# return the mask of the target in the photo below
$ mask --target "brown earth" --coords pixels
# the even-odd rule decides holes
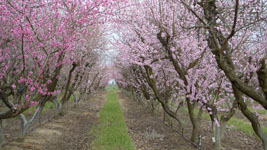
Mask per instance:
[[[196,148],[189,143],[188,143],[180,136],[176,133],[170,128],[166,127],[166,126],[159,118],[152,114],[150,110],[145,108],[144,106],[140,105],[135,101],[131,100],[120,92],[118,92],[119,101],[121,106],[128,129],[130,135],[132,140],[136,147],[136,150],[195,150]]]
[[[93,126],[97,124],[98,117],[98,113],[101,109],[104,103],[107,92],[101,92],[96,96],[87,99],[89,100],[82,101],[77,108],[74,108],[72,104],[64,116],[56,117],[51,117],[52,111],[41,116],[43,117],[47,117],[46,121],[41,123],[40,127],[36,126],[33,131],[26,136],[23,141],[18,139],[11,130],[19,127],[10,126],[13,125],[8,123],[6,125],[7,130],[6,133],[8,144],[1,149],[5,150],[87,150],[90,148],[90,144],[95,137],[88,134]],[[152,113],[151,110],[126,96],[122,92],[118,91],[117,93],[127,126],[129,134],[137,150],[196,150],[198,149],[189,143],[172,129],[166,126],[162,120],[162,116]],[[248,136],[232,127],[227,127],[227,128],[223,142],[224,150],[261,150],[261,142],[254,136]],[[208,120],[203,119],[201,123],[202,146],[201,147],[202,150],[212,150],[211,136],[210,123]],[[190,137],[191,125],[186,114],[180,114],[186,124],[185,135],[188,139]],[[178,126],[175,123],[174,128]]]
[[[41,126],[35,129],[26,136],[22,141],[17,138],[13,137],[11,141],[8,138],[9,142],[1,149],[6,150],[87,150],[89,147],[89,145],[94,138],[95,137],[89,136],[90,129],[94,126],[97,121],[98,117],[98,113],[101,109],[105,101],[106,92],[100,92],[97,97],[93,97],[83,101],[81,101],[79,105],[75,108],[72,106],[66,111],[64,116],[55,117],[47,122]]]
[[[165,125],[162,120],[162,115],[155,114],[151,112],[149,108],[133,100],[122,93],[118,92],[120,104],[122,109],[124,113],[125,119],[128,129],[128,131],[132,139],[136,146],[137,150],[197,150],[198,148],[194,147],[178,134],[173,130]],[[222,142],[223,146],[222,150],[259,150],[263,149],[261,145],[261,141],[257,137],[253,135],[249,136],[235,129],[235,127],[227,126],[225,133],[225,137]],[[201,129],[202,143],[201,150],[212,150],[212,144],[211,140],[212,134],[210,121],[202,118],[201,125]],[[189,119],[188,113],[180,112],[179,116],[185,122],[186,126],[184,132],[184,136],[189,140],[191,134],[192,126]],[[177,124],[173,123],[173,129],[178,128]]]

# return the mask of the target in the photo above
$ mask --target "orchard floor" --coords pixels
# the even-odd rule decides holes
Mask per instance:
[[[193,146],[184,140],[184,139],[171,129],[167,127],[158,117],[152,114],[150,110],[127,97],[119,91],[117,92],[121,108],[124,113],[125,120],[128,128],[128,131],[133,143],[135,144],[136,150],[198,150]]]
[[[81,102],[77,108],[71,107],[67,110],[65,115],[54,118],[35,129],[31,132],[22,140],[17,140],[13,137],[2,149],[5,150],[90,150],[90,144],[97,136],[89,134],[92,128],[98,125],[99,112],[106,100],[107,93],[106,91],[98,94],[96,97],[92,97],[87,100]],[[121,91],[117,91],[119,103],[124,115],[124,119],[126,123],[128,132],[133,144],[135,145],[136,150],[198,150],[193,146],[187,142],[179,135],[165,125],[160,117],[152,113],[149,109],[126,96]],[[231,128],[226,130],[226,136],[227,138],[222,142],[226,144],[223,150],[261,150],[260,141],[254,136],[249,137],[242,133]],[[211,133],[208,121],[202,121],[203,145],[202,150],[212,150],[211,143],[207,137],[211,137]],[[190,122],[186,121],[188,125],[185,134],[189,138],[191,129]],[[186,115],[183,119],[189,118]]]
[[[162,120],[162,116],[158,116],[158,114],[153,114],[150,109],[124,95],[123,93],[117,92],[122,109],[124,113],[125,120],[128,128],[128,131],[135,145],[137,150],[196,150],[199,148],[196,148],[186,141],[174,131],[165,125]],[[225,133],[225,137],[222,142],[223,144],[222,150],[259,150],[263,149],[261,145],[261,141],[257,137],[253,135],[249,136],[242,132],[237,130],[233,127],[227,126]],[[202,119],[201,123],[201,127],[202,143],[201,150],[213,150],[212,145],[210,137],[212,137],[211,124],[207,119]],[[184,130],[184,134],[189,140],[191,133],[192,127],[189,118],[188,113],[184,113],[180,112],[179,116],[185,121],[186,126]],[[177,124],[172,125],[178,127]]]
[[[98,113],[101,109],[106,99],[106,92],[100,92],[97,97],[92,97],[87,100],[81,102],[77,108],[71,107],[66,111],[64,116],[61,116],[54,118],[48,122],[30,132],[23,140],[14,140],[10,142],[1,149],[6,150],[88,150],[91,142],[95,138],[88,134],[93,126],[97,123]]]
[[[130,136],[136,150],[195,150],[197,149],[188,143],[180,136],[171,129],[167,127],[160,119],[151,113],[151,111],[140,105],[128,97],[118,90],[116,91],[118,98],[119,104],[124,116],[124,120],[126,124],[129,136]],[[97,149],[98,150],[127,150],[125,149],[115,149],[110,147],[109,149]],[[95,150],[94,146],[91,148]]]

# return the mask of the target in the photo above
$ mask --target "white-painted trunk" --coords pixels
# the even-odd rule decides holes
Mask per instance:
[[[220,126],[217,126],[214,122],[212,126],[213,126],[213,137],[214,139],[212,140],[214,148],[214,150],[221,150],[222,146],[222,139],[224,138],[224,134],[226,127],[226,122],[222,120],[220,122]]]

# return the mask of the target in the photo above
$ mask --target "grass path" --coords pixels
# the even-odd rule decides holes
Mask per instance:
[[[108,90],[107,99],[107,100],[102,109],[100,113],[99,124],[92,129],[90,134],[96,135],[96,138],[91,145],[91,149],[96,150],[133,150],[135,149],[133,144],[132,143],[127,131],[125,122],[124,120],[122,111],[121,111],[117,96],[114,90]]]

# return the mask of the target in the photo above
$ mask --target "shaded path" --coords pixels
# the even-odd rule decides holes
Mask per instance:
[[[33,131],[26,136],[23,141],[14,141],[9,143],[3,147],[3,150],[87,150],[90,144],[94,137],[88,136],[90,131],[93,126],[97,121],[98,117],[98,113],[102,107],[105,101],[106,92],[102,92],[96,97],[90,98],[87,100],[83,101],[79,104],[78,108],[70,108],[64,116],[55,118],[51,121]]]
[[[195,148],[188,143],[184,141],[184,139],[178,135],[174,131],[169,128],[167,128],[161,120],[153,115],[150,110],[147,110],[142,106],[136,102],[130,99],[119,91],[117,92],[122,111],[124,112],[124,116],[128,129],[128,131],[134,144],[135,144],[137,150],[195,150]]]

